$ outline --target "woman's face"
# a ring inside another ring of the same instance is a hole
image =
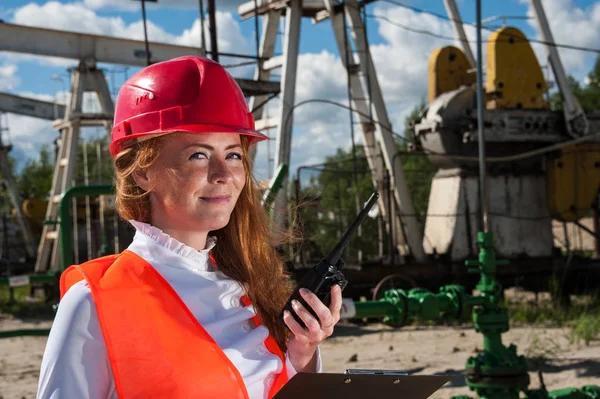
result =
[[[145,178],[150,188],[141,187],[151,192],[152,222],[165,228],[191,231],[212,231],[225,227],[229,221],[232,212],[246,181],[246,173],[242,159],[243,155],[239,134],[213,133],[209,134],[175,133],[164,137],[157,160],[145,173]]]

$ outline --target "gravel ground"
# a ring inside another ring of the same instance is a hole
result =
[[[379,324],[364,326],[342,324],[337,327],[334,335],[321,345],[321,349],[325,372],[343,372],[348,368],[390,369],[405,370],[418,374],[427,374],[447,372],[459,375],[431,397],[445,399],[454,395],[471,394],[460,374],[464,368],[465,360],[482,348],[482,337],[469,328],[436,327],[426,328],[406,327],[398,330]],[[545,384],[549,390],[570,387],[581,387],[585,385],[600,385],[600,342],[594,341],[589,346],[569,343],[567,328],[512,328],[504,337],[504,344],[515,343],[520,353],[546,359],[545,364],[542,368]],[[20,337],[0,340],[0,399],[10,399],[35,398],[40,364],[46,341],[46,337]],[[22,321],[0,316],[0,331],[21,328],[49,328],[52,322]],[[531,388],[540,387],[537,372],[531,372]]]

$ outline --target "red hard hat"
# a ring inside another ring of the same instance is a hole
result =
[[[180,131],[194,133],[236,133],[248,136],[250,145],[269,138],[254,129],[254,120],[240,88],[234,79],[220,64],[203,57],[185,56],[151,65],[138,72],[126,81],[120,90],[116,103],[110,149],[111,156],[115,156],[123,147],[124,142],[146,136],[165,134]]]

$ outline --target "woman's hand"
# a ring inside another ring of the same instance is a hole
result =
[[[289,359],[297,372],[312,372],[316,371],[317,358],[316,357],[316,350],[319,344],[333,333],[334,327],[340,318],[340,311],[342,303],[341,288],[336,283],[331,290],[331,301],[328,309],[319,298],[313,293],[306,289],[301,289],[300,293],[302,297],[318,316],[317,320],[299,301],[293,301],[292,306],[296,313],[306,326],[306,329],[300,325],[288,311],[284,311],[284,321],[293,334],[288,342],[287,349]]]

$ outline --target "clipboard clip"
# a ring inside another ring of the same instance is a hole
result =
[[[346,369],[345,374],[360,374],[365,375],[363,374],[374,375],[409,375],[409,371],[395,370],[370,369]]]

